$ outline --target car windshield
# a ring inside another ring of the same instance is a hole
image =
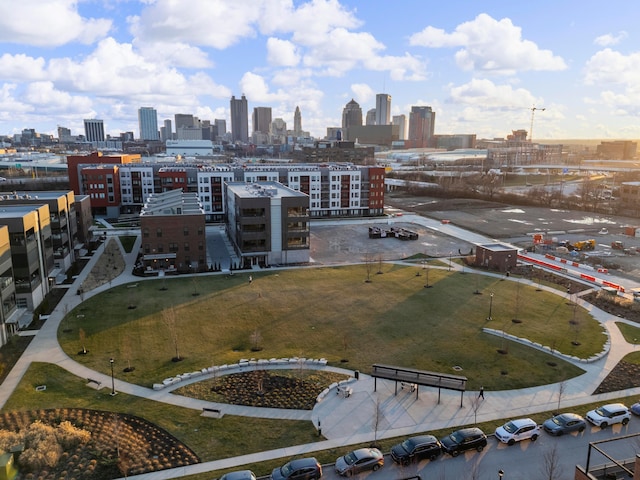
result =
[[[601,407],[595,410],[595,412],[599,415],[603,417],[609,417],[610,415],[610,411],[604,407]]]
[[[464,436],[458,431],[451,433],[450,435],[450,439],[456,443],[458,444],[463,442]]]
[[[565,418],[561,416],[557,416],[552,418],[553,423],[557,424],[555,425],[563,426],[566,422],[565,423]]]
[[[517,429],[516,425],[512,422],[508,422],[503,426],[504,430],[508,432],[509,433],[514,433],[518,430]]]
[[[357,458],[353,451],[349,453],[344,456],[344,458],[345,462],[349,465],[351,465],[356,462]]]
[[[286,464],[280,468],[280,471],[283,477],[288,477],[292,472],[292,468],[290,463],[288,463]]]
[[[401,443],[402,448],[406,451],[409,452],[413,450],[413,442],[409,439],[408,439]]]

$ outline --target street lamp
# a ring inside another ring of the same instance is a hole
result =
[[[504,471],[501,469],[498,471],[499,479],[502,479],[504,474]]]
[[[494,294],[492,291],[490,294],[490,299],[489,314],[487,318],[487,320],[492,320],[492,305]]]
[[[114,371],[114,359],[112,358],[110,358],[109,363],[110,361],[111,372],[112,390],[110,395],[114,397],[117,393],[115,390]]]

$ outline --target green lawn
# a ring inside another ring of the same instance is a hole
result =
[[[469,273],[430,269],[429,282],[434,288],[424,288],[425,276],[415,276],[420,267],[408,267],[385,264],[379,276],[377,263],[366,283],[366,266],[334,267],[253,273],[253,282],[249,285],[247,273],[139,282],[135,288],[120,286],[90,299],[68,314],[59,331],[59,340],[66,352],[76,360],[105,374],[109,374],[109,358],[115,358],[117,377],[147,386],[170,376],[215,364],[235,362],[242,358],[292,357],[327,358],[330,364],[368,372],[372,363],[385,363],[442,372],[453,372],[452,366],[463,367],[461,373],[469,378],[468,388],[507,389],[556,382],[580,374],[580,369],[554,358],[555,366],[549,367],[549,355],[515,344],[509,345],[507,356],[497,352],[505,346],[502,338],[481,333],[484,325],[547,345],[567,354],[588,357],[602,349],[605,339],[601,326],[582,309],[569,304],[566,298],[526,287],[522,284]],[[181,362],[172,362],[175,352],[170,328],[165,324],[161,311],[175,305],[175,329]],[[89,355],[79,355],[81,330],[84,334]],[[493,292],[492,321],[487,321],[490,299],[489,292]],[[136,369],[128,374],[121,371],[130,364]]]
[[[136,240],[137,240],[137,236],[131,235],[123,235],[118,237],[126,253],[130,253],[132,250]]]

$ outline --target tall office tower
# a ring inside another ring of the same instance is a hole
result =
[[[161,129],[161,140],[162,142],[166,142],[168,140],[172,140],[173,138],[172,126],[172,122],[170,119],[166,119],[163,123],[164,125]]]
[[[299,137],[302,131],[301,118],[301,114],[300,110],[298,106],[296,106],[296,109],[294,115],[294,134]]]
[[[84,119],[85,138],[87,142],[104,142],[105,140],[104,125],[103,120],[95,119]]]
[[[138,112],[140,139],[145,140],[157,141],[159,138],[158,132],[157,113],[156,109],[149,107],[140,107]]]
[[[177,133],[180,128],[191,128],[195,126],[194,117],[192,114],[175,114],[175,130]]]
[[[367,126],[376,125],[376,109],[371,109],[367,111],[366,116],[366,124]]]
[[[397,125],[400,127],[399,130],[399,139],[402,140],[406,139],[407,128],[406,127],[406,116],[403,114],[395,116],[392,117],[392,125]]]
[[[386,125],[390,124],[391,100],[391,95],[385,94],[376,94],[376,116],[375,125]]]
[[[244,93],[239,100],[232,96],[230,103],[231,123],[232,141],[248,142],[249,137],[248,118],[248,104]]]
[[[343,110],[342,117],[342,128],[346,129],[352,126],[362,126],[362,112],[361,108],[357,102],[353,99],[347,103]]]
[[[214,123],[217,129],[217,136],[222,137],[226,134],[226,120],[224,119],[214,119]]]
[[[265,134],[269,134],[270,132],[272,120],[272,111],[271,107],[255,107],[253,111],[252,122],[253,120],[253,133],[259,132]]]
[[[408,139],[411,143],[411,147],[418,148],[431,147],[434,135],[435,119],[435,114],[430,106],[412,106],[409,119],[409,134]]]

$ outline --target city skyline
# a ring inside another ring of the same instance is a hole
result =
[[[0,79],[0,134],[16,134],[27,128],[57,136],[57,126],[68,127],[73,135],[83,134],[85,119],[103,119],[106,135],[132,131],[139,135],[138,109],[147,106],[158,110],[158,125],[183,112],[208,120],[223,119],[231,126],[230,98],[246,95],[249,113],[259,107],[272,108],[272,116],[293,125],[296,106],[301,110],[302,129],[322,138],[328,127],[341,127],[343,109],[353,97],[365,112],[375,108],[378,93],[392,96],[390,116],[409,115],[412,106],[430,106],[439,115],[435,133],[475,133],[480,138],[504,137],[514,129],[530,130],[532,110],[535,106],[534,139],[640,138],[640,92],[637,87],[640,76],[640,49],[633,22],[640,10],[640,5],[620,0],[609,2],[606,9],[594,1],[540,2],[528,4],[458,0],[445,6],[435,5],[427,9],[420,0],[408,0],[398,3],[364,3],[353,0],[316,0],[192,1],[187,8],[169,0],[125,1],[24,0],[6,10],[0,21],[0,43],[2,47]]]

